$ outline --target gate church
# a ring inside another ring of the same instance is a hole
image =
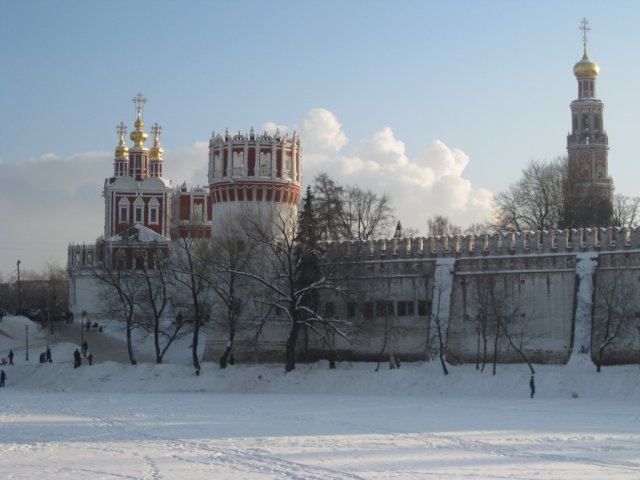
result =
[[[515,362],[566,363],[573,354],[590,352],[595,359],[597,347],[610,332],[606,319],[617,318],[620,328],[603,358],[604,363],[637,363],[637,338],[640,328],[640,231],[610,228],[582,228],[563,231],[492,233],[478,235],[383,239],[360,242],[338,242],[325,245],[324,265],[349,267],[349,280],[357,293],[348,300],[328,294],[319,300],[323,312],[341,317],[359,328],[350,341],[335,337],[332,350],[312,332],[302,336],[298,352],[310,360],[331,357],[340,360],[377,360],[392,353],[406,360],[423,360],[438,354],[441,332],[449,363],[488,361]],[[302,166],[300,137],[256,132],[212,135],[210,140],[208,186],[188,189],[185,183],[175,188],[163,175],[163,151],[160,145],[160,126],[152,126],[153,147],[144,147],[148,137],[143,124],[144,97],[138,94],[131,148],[125,144],[125,126],[118,126],[119,142],[115,150],[113,176],[104,180],[105,224],[103,236],[94,245],[69,245],[68,268],[70,275],[70,309],[76,313],[86,310],[94,319],[106,315],[107,306],[100,302],[102,286],[92,273],[104,260],[125,269],[152,267],[158,247],[169,250],[174,240],[196,229],[209,238],[218,220],[253,205],[257,209],[264,205],[294,215],[299,204]],[[571,104],[572,128],[567,140],[570,181],[573,195],[591,208],[575,211],[575,222],[598,226],[610,213],[612,186],[608,173],[608,138],[604,129],[603,104],[594,94],[599,67],[587,56],[587,23],[583,20],[584,54],[573,70],[578,82],[578,98]],[[286,339],[284,319],[273,318],[257,341],[248,329],[238,329],[233,347],[236,361],[283,360]],[[217,361],[226,346],[228,329],[215,319],[215,307],[210,321],[204,325],[207,341],[204,360]],[[249,324],[255,321],[247,315],[239,321]]]

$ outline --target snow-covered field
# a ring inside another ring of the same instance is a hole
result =
[[[203,363],[202,375],[197,378],[188,364],[189,350],[182,344],[173,355],[183,354],[185,361],[160,365],[145,362],[134,366],[109,360],[73,369],[70,356],[77,345],[63,342],[53,343],[53,364],[24,361],[25,319],[12,316],[0,324],[0,356],[14,348],[16,366],[2,366],[8,376],[7,387],[0,390],[0,479],[277,479],[636,479],[640,478],[640,369],[636,366],[607,368],[599,375],[588,361],[579,361],[565,367],[537,366],[537,395],[529,399],[529,370],[523,365],[498,366],[498,375],[477,372],[472,365],[453,367],[446,378],[436,363],[404,364],[399,370],[389,370],[386,364],[376,373],[374,364],[338,364],[338,370],[329,370],[327,364],[301,365],[286,376],[281,365],[233,366],[221,371],[214,363]],[[43,333],[30,323],[35,352],[42,349]]]

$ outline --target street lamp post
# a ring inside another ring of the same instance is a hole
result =
[[[639,348],[640,346],[640,322],[637,326],[637,328],[639,335]],[[639,356],[640,354],[640,347],[639,349]],[[639,362],[639,367],[640,365],[640,360]]]
[[[18,286],[18,303],[19,309],[23,308],[22,307],[21,290],[20,271],[20,265],[21,261],[17,259],[17,266]]]
[[[30,360],[29,359],[28,344],[28,325],[25,325],[26,341],[26,361]]]
[[[84,325],[85,317],[87,313],[86,310],[84,310],[82,311],[81,324],[81,345],[85,344],[84,343]]]

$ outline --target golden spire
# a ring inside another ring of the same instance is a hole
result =
[[[163,150],[161,146],[159,141],[160,133],[162,129],[161,126],[156,123],[155,122],[151,129],[151,132],[154,136],[154,141],[153,146],[150,150],[150,154],[149,155],[151,159],[155,159],[162,160],[163,158]]]
[[[146,103],[147,99],[140,93],[132,99],[133,102],[136,106],[136,114],[137,118],[135,122],[135,130],[130,134],[130,138],[134,143],[134,148],[144,148],[144,143],[148,137],[147,133],[143,131],[144,125],[142,119],[142,106]]]
[[[116,127],[116,131],[119,136],[119,143],[115,151],[115,155],[117,159],[126,159],[128,156],[128,152],[129,150],[125,143],[124,135],[125,136],[127,128],[123,122],[119,122],[121,123]]]
[[[599,66],[589,58],[587,48],[587,32],[590,30],[589,23],[586,18],[582,18],[581,25],[579,28],[583,31],[583,47],[584,51],[582,59],[577,63],[575,65],[573,70],[576,77],[584,77],[595,78],[599,72]]]

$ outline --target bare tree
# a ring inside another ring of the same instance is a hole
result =
[[[461,228],[457,226],[452,224],[446,216],[437,215],[432,217],[427,220],[427,236],[438,236],[458,234],[461,233]]]
[[[214,235],[213,240],[215,247],[213,254],[213,275],[211,287],[223,306],[221,314],[226,325],[228,334],[228,340],[224,351],[219,360],[220,368],[225,368],[232,357],[233,346],[237,328],[237,324],[244,306],[243,298],[245,298],[248,288],[245,277],[237,272],[247,270],[255,252],[255,243],[252,238],[245,235],[246,227],[241,224],[243,217],[226,217],[218,221],[218,228]]]
[[[344,197],[344,188],[330,178],[327,173],[322,173],[317,175],[314,179],[312,187],[312,192],[316,201],[316,213],[318,218],[319,234],[322,240],[327,241],[342,240],[345,236],[341,221]]]
[[[496,325],[494,317],[492,315],[492,305],[491,296],[494,289],[494,281],[492,277],[483,278],[477,280],[476,301],[476,306],[477,312],[475,318],[475,329],[477,336],[476,368],[484,372],[488,359],[488,345],[490,339],[496,331]]]
[[[128,356],[132,365],[137,363],[133,347],[132,332],[137,327],[136,314],[140,311],[139,306],[144,286],[141,275],[139,270],[135,269],[135,256],[137,249],[135,243],[125,243],[114,246],[105,247],[102,260],[93,270],[93,275],[104,284],[103,294],[107,304],[111,306],[112,310],[123,318],[125,325]]]
[[[614,226],[630,228],[637,226],[638,220],[640,217],[640,197],[630,197],[620,194],[616,194],[613,199],[613,213],[612,222]]]
[[[312,192],[316,199],[317,206],[318,220],[320,227],[320,239],[325,240],[364,240],[388,236],[395,224],[390,196],[386,194],[379,195],[370,190],[364,190],[357,186],[347,186],[343,187],[323,173],[317,176],[314,180]]]
[[[531,374],[535,374],[535,370],[527,352],[527,347],[535,337],[532,334],[530,324],[528,320],[522,321],[519,317],[520,310],[518,306],[511,304],[510,306],[504,305],[506,308],[502,310],[498,318],[501,326],[501,329],[510,346],[514,349],[530,369]]]
[[[549,162],[531,161],[523,171],[520,180],[508,187],[506,191],[498,193],[495,198],[495,206],[497,222],[497,229],[523,231],[530,230],[545,230],[563,228],[567,226],[567,179],[568,171],[566,158],[559,157]]]
[[[388,236],[395,222],[392,214],[391,199],[389,195],[385,193],[380,196],[369,189],[365,191],[356,186],[347,186],[345,189],[342,217],[342,225],[347,239],[364,240]]]
[[[600,271],[598,277],[598,283],[596,289],[596,302],[595,306],[592,339],[594,347],[597,372],[601,372],[606,352],[615,345],[622,333],[632,328],[640,310],[640,306],[632,285],[626,282],[623,274],[619,271]]]
[[[148,261],[141,266],[140,274],[142,286],[140,294],[140,307],[144,316],[139,325],[146,331],[152,331],[155,349],[156,363],[161,364],[165,354],[171,345],[178,337],[185,323],[183,316],[177,316],[174,321],[163,323],[168,309],[171,305],[171,296],[173,274],[170,253],[168,247],[163,248],[154,248],[149,251]]]
[[[296,215],[273,209],[269,212],[264,211],[246,211],[248,234],[259,243],[261,263],[255,264],[253,270],[248,272],[236,272],[251,278],[272,294],[262,300],[269,303],[269,309],[285,315],[290,326],[286,343],[285,368],[287,372],[295,369],[296,357],[296,348],[300,331],[305,327],[316,333],[325,344],[331,345],[326,333],[327,329],[348,340],[348,321],[323,315],[313,298],[324,291],[332,291],[339,294],[346,293],[328,272],[321,272],[312,282],[300,280],[308,271],[308,263],[302,261],[305,253],[297,241],[299,221]]]
[[[210,240],[200,225],[193,225],[193,228],[183,228],[179,237],[173,242],[172,257],[173,281],[177,288],[180,303],[191,311],[193,324],[192,351],[192,363],[198,375],[200,371],[200,364],[198,356],[199,334],[201,325],[208,320],[209,308],[206,295],[208,286],[211,284],[214,259]]]

